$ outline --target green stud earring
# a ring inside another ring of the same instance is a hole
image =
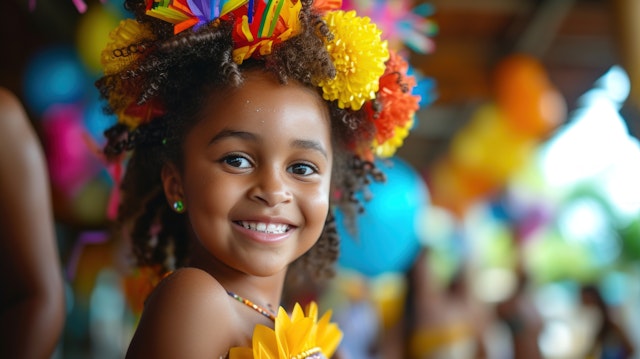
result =
[[[173,209],[178,213],[183,213],[185,210],[184,204],[182,200],[178,200],[173,203]]]

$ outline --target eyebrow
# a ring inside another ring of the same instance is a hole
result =
[[[326,158],[328,158],[326,150],[324,148],[319,142],[311,140],[305,140],[297,139],[299,140],[294,140],[291,142],[291,146],[296,148],[309,149],[315,150],[319,152]]]
[[[227,138],[233,137],[256,142],[260,138],[251,132],[241,131],[226,129],[217,134],[209,141],[209,145],[213,144]],[[290,145],[295,148],[316,150],[322,154],[326,158],[328,158],[327,152],[324,148],[319,142],[311,140],[296,139],[291,141]]]
[[[217,134],[210,140],[208,144],[210,145],[220,141],[226,138],[232,137],[236,137],[242,139],[254,141],[258,141],[258,137],[254,134],[249,132],[226,129]]]

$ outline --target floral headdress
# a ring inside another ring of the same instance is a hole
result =
[[[420,97],[411,93],[416,84],[415,79],[407,74],[408,64],[398,55],[389,49],[386,41],[382,40],[379,28],[367,17],[359,17],[355,11],[340,11],[341,0],[316,0],[313,6],[315,11],[322,14],[332,36],[324,41],[336,71],[335,77],[317,81],[324,99],[335,103],[339,109],[362,112],[366,120],[371,122],[375,130],[369,145],[352,149],[363,159],[372,160],[374,155],[385,157],[392,156],[408,134],[419,106]],[[147,0],[146,14],[174,25],[174,34],[216,24],[223,21],[232,23],[233,59],[238,65],[250,58],[259,58],[271,54],[273,46],[286,41],[302,32],[299,16],[302,5],[301,0]],[[102,60],[106,76],[121,71],[145,54],[145,43],[154,41],[152,33],[146,26],[132,19],[126,19],[110,34],[110,40],[102,55]],[[147,122],[162,113],[162,106],[152,102],[139,106],[133,99],[112,98],[108,101],[131,101],[118,114],[119,122],[133,129],[139,125]]]

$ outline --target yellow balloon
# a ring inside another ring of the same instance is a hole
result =
[[[495,182],[502,183],[526,162],[530,157],[535,147],[535,139],[513,130],[506,122],[499,108],[493,104],[486,104],[478,109],[468,124],[454,138],[451,151],[453,161],[465,168],[478,172],[484,173]]]
[[[92,226],[101,225],[106,221],[106,211],[110,193],[110,187],[104,180],[98,179],[93,179],[86,184],[73,199],[72,206],[72,211],[75,219],[83,224]]]
[[[77,29],[76,36],[76,46],[83,62],[90,72],[97,75],[101,73],[101,64],[100,59],[102,50],[106,46],[109,34],[118,24],[120,20],[119,16],[107,6],[92,6],[86,13],[81,16]]]
[[[389,329],[397,324],[401,319],[405,309],[404,304],[406,300],[407,290],[407,284],[402,274],[398,273],[384,273],[371,280],[371,297],[377,308],[383,329]]]

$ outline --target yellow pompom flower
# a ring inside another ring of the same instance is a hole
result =
[[[327,311],[318,322],[318,308],[316,302],[311,302],[305,314],[297,302],[290,318],[285,310],[281,307],[275,320],[275,329],[260,324],[255,327],[252,340],[252,348],[232,348],[229,353],[229,359],[281,359],[330,358],[335,352],[342,338],[342,333],[335,323],[330,323],[331,311]]]
[[[133,19],[126,19],[120,21],[119,25],[109,33],[109,40],[106,46],[101,53],[101,61],[105,75],[110,75],[119,72],[136,60],[137,60],[144,49],[143,42],[153,40],[154,36],[149,28]]]
[[[350,108],[358,111],[366,101],[374,99],[379,87],[378,80],[385,70],[385,63],[389,58],[389,54],[387,42],[381,39],[381,30],[367,17],[359,17],[353,10],[348,12],[342,11],[330,11],[325,14],[324,18],[334,39],[326,41],[326,47],[336,69],[336,76],[331,79],[320,81],[318,85],[323,89],[323,98],[330,101],[337,100],[340,108]]]

